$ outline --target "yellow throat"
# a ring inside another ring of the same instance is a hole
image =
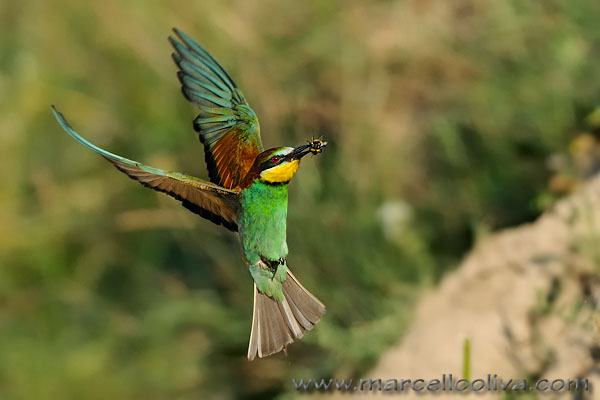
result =
[[[293,160],[288,162],[271,168],[263,171],[260,174],[260,178],[265,181],[272,183],[281,183],[290,181],[297,171],[299,166],[299,160]]]

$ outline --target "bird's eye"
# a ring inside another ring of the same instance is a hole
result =
[[[279,162],[281,158],[278,156],[273,156],[271,159],[271,160],[273,163],[277,163]]]

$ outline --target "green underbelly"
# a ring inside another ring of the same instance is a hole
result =
[[[238,218],[238,224],[243,253],[248,263],[253,264],[261,259],[274,261],[287,256],[286,230],[287,208],[288,196],[287,185],[279,185],[275,186],[256,181],[253,185],[242,191],[240,200],[242,206]]]

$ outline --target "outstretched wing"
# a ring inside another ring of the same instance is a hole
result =
[[[204,146],[206,160],[211,181],[229,189],[237,187],[250,169],[257,155],[263,151],[258,118],[245,99],[243,94],[229,75],[215,59],[200,45],[180,30],[174,29],[181,42],[171,37],[168,38],[176,51],[172,56],[179,68],[178,77],[182,84],[182,91],[185,97],[200,109],[200,113],[194,121],[194,126]]]
[[[217,224],[221,224],[232,231],[237,231],[237,214],[239,207],[238,192],[226,189],[200,179],[175,172],[169,172],[149,167],[137,162],[119,156],[102,149],[87,141],[76,132],[72,128],[61,113],[52,106],[53,113],[62,128],[71,136],[79,142],[98,153],[131,178],[150,188],[167,194],[182,202],[183,206],[205,218]]]

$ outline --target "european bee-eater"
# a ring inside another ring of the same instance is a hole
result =
[[[178,39],[168,37],[175,50],[172,56],[179,69],[178,74],[184,96],[201,111],[192,123],[204,147],[210,182],[176,172],[169,172],[147,166],[111,153],[90,143],[73,130],[61,113],[52,108],[57,121],[68,134],[84,145],[98,153],[131,178],[150,188],[167,194],[178,200],[189,210],[211,221],[239,234],[243,258],[254,281],[254,307],[251,333],[247,358],[252,361],[256,355],[263,357],[283,350],[319,322],[325,311],[325,306],[303,286],[287,267],[286,223],[288,196],[288,184],[297,171],[301,158],[310,153],[320,153],[327,142],[317,139],[298,147],[280,147],[263,150],[258,119],[234,81],[220,64],[199,44],[181,31],[174,29]]]

